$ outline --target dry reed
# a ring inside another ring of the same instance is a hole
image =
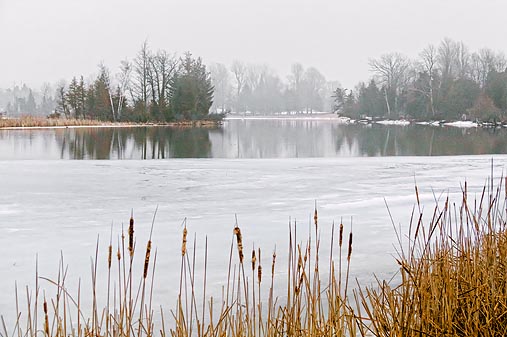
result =
[[[244,271],[244,238],[236,220],[233,230],[227,275],[221,301],[207,296],[207,241],[206,237],[202,285],[196,275],[196,237],[193,242],[193,255],[187,251],[187,224],[185,218],[181,246],[180,289],[170,325],[161,307],[157,327],[152,302],[156,257],[150,262],[152,250],[152,231],[149,238],[143,260],[139,286],[134,285],[134,218],[130,218],[127,238],[122,233],[117,246],[117,279],[111,287],[108,274],[107,306],[99,310],[96,288],[101,285],[97,280],[98,243],[92,266],[92,308],[89,316],[82,306],[80,287],[74,296],[67,292],[66,271],[62,259],[57,281],[35,276],[54,285],[57,290],[56,297],[42,300],[43,329],[37,328],[38,296],[38,285],[34,296],[27,291],[27,314],[23,316],[17,304],[19,315],[12,333],[2,332],[1,337],[36,337],[41,331],[48,337],[152,337],[157,329],[162,337],[250,336],[255,337],[292,336],[496,336],[507,334],[507,251],[506,210],[507,191],[501,191],[507,184],[506,179],[495,190],[492,183],[485,187],[477,200],[470,201],[467,183],[462,190],[461,202],[457,204],[448,199],[434,207],[429,223],[425,225],[418,187],[415,191],[417,203],[408,232],[408,242],[403,246],[399,238],[400,251],[395,261],[399,266],[399,278],[392,282],[377,279],[375,286],[359,286],[348,296],[353,247],[353,235],[351,229],[346,242],[345,226],[340,222],[336,248],[334,222],[331,227],[329,262],[325,278],[321,276],[321,241],[317,210],[313,214],[314,231],[302,242],[298,237],[296,222],[289,220],[287,270],[276,272],[276,247],[271,255],[271,279],[264,283],[260,248],[252,248],[251,272],[248,276]],[[108,273],[112,270],[112,233],[107,252]],[[237,263],[233,257],[234,244],[238,252]],[[336,261],[332,251],[337,249],[338,256]],[[275,281],[279,277],[286,278],[285,282]],[[202,295],[202,300],[197,299],[198,289]],[[122,259],[126,251],[130,259]],[[151,276],[148,272],[151,263]]]

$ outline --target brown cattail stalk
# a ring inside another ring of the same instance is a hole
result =
[[[186,226],[185,226],[183,231],[182,246],[181,253],[182,251],[182,256],[185,256],[186,252],[187,238],[187,234],[188,232]]]
[[[274,251],[272,257],[272,267],[271,269],[272,273],[272,277],[274,274],[275,267],[276,257],[276,251]]]
[[[236,225],[234,229],[234,234],[236,235],[238,250],[239,259],[241,264],[243,263],[244,255],[243,256],[243,251],[242,236],[240,228]]]
[[[347,260],[350,261],[350,259],[352,251],[352,241],[353,235],[351,231],[349,235],[349,240],[348,251]]]
[[[317,229],[318,223],[318,213],[316,203],[315,204],[314,219],[315,228]]]
[[[262,277],[262,267],[260,264],[258,267],[258,273],[257,273],[259,285],[261,283]]]
[[[256,256],[255,249],[253,249],[252,252],[252,257],[251,261],[252,265],[252,270],[255,270],[256,264]]]
[[[131,257],[133,257],[134,251],[134,221],[133,216],[132,214],[130,220],[129,224],[129,228],[128,232],[129,236],[129,244],[128,249]]]
[[[49,327],[48,309],[46,300],[44,299],[43,305],[43,309],[45,318],[44,329],[45,332],[48,337],[50,336]]]
[[[108,269],[111,269],[112,257],[112,245],[110,244],[108,248]]]
[[[147,244],[147,247],[146,251],[144,267],[143,278],[146,279],[147,275],[149,262],[151,253],[151,245],[152,243],[150,239]]]

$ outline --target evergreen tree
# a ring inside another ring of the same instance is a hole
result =
[[[191,54],[187,52],[181,62],[180,69],[172,79],[170,83],[169,94],[171,113],[168,117],[168,120],[173,118],[189,120],[203,118],[208,115],[213,102],[213,89],[210,76],[200,58],[194,59]]]

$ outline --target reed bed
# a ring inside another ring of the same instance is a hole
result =
[[[103,121],[89,119],[59,118],[50,118],[30,116],[24,116],[20,118],[8,118],[0,119],[0,129],[21,128],[39,128],[62,127],[75,127],[98,126],[165,126],[185,128],[193,127],[208,128],[213,128],[221,125],[221,120],[217,119],[180,121],[174,122],[158,122],[136,123],[123,121],[119,122]]]
[[[507,239],[506,222],[507,180],[502,179],[496,188],[491,180],[476,198],[470,198],[466,182],[463,187],[461,202],[453,203],[448,197],[434,207],[428,224],[423,223],[423,208],[419,201],[419,194],[416,186],[416,196],[417,202],[409,229],[407,244],[403,245],[399,235],[399,254],[396,260],[399,266],[401,281],[396,284],[390,284],[383,280],[377,280],[376,287],[362,287],[356,293],[366,315],[362,322],[372,336],[507,336]]]
[[[182,224],[179,287],[177,298],[160,308],[154,308],[153,293],[157,252],[152,241],[154,218],[150,235],[141,259],[137,259],[134,216],[130,218],[128,228],[119,232],[116,246],[112,229],[107,252],[107,282],[100,282],[97,267],[99,256],[98,242],[91,267],[92,289],[86,296],[91,299],[91,308],[84,308],[80,285],[76,293],[70,294],[67,287],[67,269],[62,259],[56,281],[43,278],[36,273],[36,280],[48,282],[56,289],[51,295],[41,291],[38,283],[34,292],[26,291],[26,300],[16,300],[17,320],[10,331],[4,321],[0,328],[0,337],[68,337],[122,337],[253,336],[488,336],[507,335],[507,240],[506,221],[507,179],[497,186],[491,181],[474,200],[464,184],[460,202],[454,203],[449,198],[435,204],[427,224],[416,186],[416,202],[406,240],[402,240],[403,233],[398,232],[400,253],[395,260],[399,267],[399,277],[392,281],[376,279],[376,284],[366,286],[349,281],[353,242],[352,224],[324,224],[332,227],[331,235],[322,241],[317,207],[309,224],[308,236],[301,240],[298,236],[299,223],[290,220],[288,226],[287,262],[278,262],[276,249],[264,250],[246,243],[238,221],[231,228],[228,265],[225,271],[221,296],[210,296],[208,289],[208,239],[204,243],[204,256],[196,257],[196,238],[189,241],[186,219]],[[203,274],[196,272],[196,259],[204,260]],[[322,256],[321,247],[323,243],[329,245],[329,256]],[[106,298],[98,298],[98,293],[107,293]],[[279,265],[287,266],[279,271]]]
[[[24,116],[20,118],[12,118],[0,119],[0,128],[24,128],[29,127],[33,128],[54,127],[77,126],[92,126],[107,125],[111,125],[114,123],[100,121],[96,120],[80,119],[67,119],[51,118],[28,116]]]

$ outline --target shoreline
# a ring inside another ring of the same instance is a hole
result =
[[[124,128],[147,127],[162,127],[185,128],[193,127],[210,128],[219,127],[223,121],[208,120],[184,121],[178,122],[156,123],[142,123],[120,122],[103,122],[95,120],[60,120],[40,119],[30,118],[26,120],[20,119],[8,119],[0,120],[0,130],[26,130],[49,129],[62,129],[95,128]],[[14,125],[2,126],[2,121],[8,120]]]
[[[213,128],[223,126],[223,122],[240,120],[245,121],[306,121],[333,122],[343,125],[363,125],[367,126],[375,124],[387,126],[405,126],[414,125],[436,127],[479,128],[507,128],[507,124],[499,122],[495,123],[479,121],[430,120],[382,119],[375,119],[368,117],[361,119],[354,119],[330,113],[314,113],[316,114],[294,115],[232,115],[226,117],[221,120],[204,120],[156,123],[158,122],[139,123],[131,122],[103,122],[95,120],[55,120],[29,117],[25,119],[0,119],[0,130],[22,130],[55,129],[102,128],[125,128],[148,127],[161,127],[184,128],[196,127],[203,128]],[[7,126],[2,126],[2,124],[7,124]]]

